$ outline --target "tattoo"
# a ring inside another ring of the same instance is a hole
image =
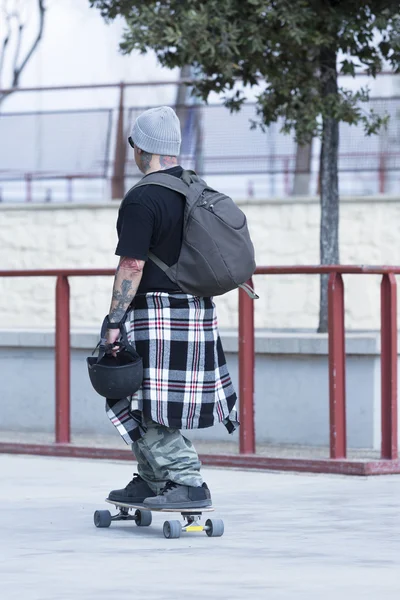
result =
[[[134,294],[132,292],[132,281],[128,279],[124,279],[121,284],[121,289],[114,289],[112,297],[112,309],[110,310],[109,317],[110,321],[115,322],[120,322],[125,314],[126,310],[130,303]]]
[[[167,169],[172,167],[178,164],[177,157],[174,156],[160,155],[159,162],[163,169]]]
[[[142,273],[145,261],[134,259],[127,257],[121,257],[115,276],[114,286],[110,310],[109,311],[109,318],[111,322],[120,322],[123,318],[137,291],[142,277]]]
[[[127,257],[121,257],[119,264],[117,268],[118,273],[120,269],[132,271],[130,272],[134,273],[139,273],[142,271],[145,264],[145,261],[134,259]]]
[[[142,151],[140,155],[140,159],[142,168],[142,171],[145,173],[149,170],[151,161],[152,161],[153,155],[152,153],[147,153],[149,152]]]

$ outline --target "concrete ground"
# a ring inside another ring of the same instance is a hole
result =
[[[217,516],[225,520],[225,535],[221,538],[209,538],[203,533],[187,534],[176,540],[166,540],[162,534],[162,523],[167,516],[155,512],[151,528],[139,528],[133,523],[113,523],[109,529],[96,529],[91,518],[95,509],[109,507],[103,501],[109,489],[126,485],[134,469],[127,463],[74,459],[0,455],[0,599],[5,600],[104,600],[123,598],[146,600],[212,600],[216,599],[299,600],[399,600],[400,593],[400,476],[367,478],[204,469],[204,475],[212,491]]]

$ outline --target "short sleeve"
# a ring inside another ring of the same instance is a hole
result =
[[[147,260],[154,228],[154,214],[149,207],[141,203],[130,203],[124,207],[121,217],[121,225],[118,243],[115,254],[119,256],[124,256],[146,261]]]

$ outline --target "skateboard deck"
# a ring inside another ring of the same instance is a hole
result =
[[[163,529],[164,537],[169,538],[179,538],[182,532],[204,531],[208,537],[219,537],[223,535],[224,531],[224,525],[222,519],[207,519],[204,525],[200,524],[200,520],[203,512],[213,512],[214,508],[211,506],[203,508],[189,508],[185,507],[172,509],[164,508],[152,508],[144,506],[140,504],[132,504],[113,501],[107,498],[106,502],[115,506],[120,511],[115,515],[111,515],[110,511],[104,510],[95,511],[94,516],[94,523],[97,528],[105,528],[110,526],[112,521],[124,521],[133,520],[137,525],[142,527],[151,525],[152,519],[152,512],[163,512],[180,513],[183,519],[183,523],[177,520],[169,520],[164,522]],[[134,510],[134,514],[129,513]]]
[[[121,507],[123,508],[141,510],[155,512],[164,512],[193,514],[197,514],[205,512],[213,512],[215,509],[211,506],[203,508],[173,508],[175,509],[167,508],[153,508],[147,507],[142,504],[136,504],[124,503],[113,501],[107,498],[105,501],[117,507],[117,508]]]

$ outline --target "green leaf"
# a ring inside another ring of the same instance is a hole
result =
[[[344,75],[350,75],[354,77],[355,75],[355,68],[357,65],[352,61],[346,59],[342,61],[341,66],[341,73]]]
[[[212,91],[219,93],[230,110],[239,111],[243,103],[243,97],[230,94],[238,79],[251,86],[262,83],[262,90],[258,97],[258,123],[262,126],[279,121],[284,132],[294,131],[297,140],[308,140],[321,133],[321,123],[323,119],[331,118],[351,124],[362,123],[369,134],[375,133],[383,122],[362,110],[362,104],[368,100],[368,90],[351,91],[337,88],[337,73],[354,76],[360,64],[374,76],[381,69],[383,60],[389,61],[395,71],[400,72],[400,19],[398,3],[391,0],[370,0],[366,3],[355,0],[298,0],[291,2],[283,0],[145,0],[89,0],[91,6],[99,10],[106,20],[120,16],[125,20],[126,26],[120,50],[127,54],[135,50],[146,52],[153,49],[162,65],[170,69],[190,64],[202,74],[193,87],[193,93],[206,101]],[[378,44],[375,36],[377,29],[381,34]],[[339,65],[334,59],[343,55]]]

